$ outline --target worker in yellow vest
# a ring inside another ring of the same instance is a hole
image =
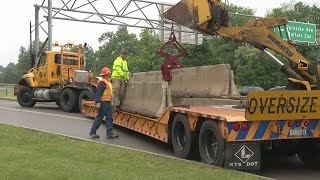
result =
[[[99,112],[94,121],[89,134],[92,138],[99,138],[99,136],[96,132],[98,128],[99,128],[103,118],[106,117],[105,123],[106,125],[106,134],[107,138],[115,138],[119,137],[119,136],[113,133],[113,127],[112,106],[112,98],[113,96],[112,85],[110,81],[111,75],[109,68],[105,67],[103,67],[100,75],[102,78],[98,83],[96,90],[95,97],[95,106],[99,111]]]
[[[124,50],[122,50],[119,55],[115,60],[113,66],[112,74],[113,92],[113,102],[112,100],[113,106],[115,111],[118,111],[122,100],[123,100],[125,91],[125,81],[126,83],[129,79],[129,75],[128,66],[127,62],[128,52]]]

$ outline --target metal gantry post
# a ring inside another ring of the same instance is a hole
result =
[[[160,35],[161,39],[159,40],[164,41],[165,41],[165,35],[164,30],[160,30]],[[161,16],[164,12],[164,5],[157,5],[160,6],[160,14]],[[164,27],[165,27],[165,25],[163,19],[161,19],[161,26]]]
[[[39,25],[40,27],[39,20],[39,11],[40,7],[39,6],[35,6],[35,40],[34,53],[37,54],[38,54],[39,50]]]
[[[51,51],[52,49],[52,0],[48,0],[48,51]]]
[[[0,65],[1,72],[0,70],[1,78],[1,88],[2,86],[1,90],[2,92],[4,85],[4,67]]]

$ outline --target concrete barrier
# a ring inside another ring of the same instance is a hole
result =
[[[125,96],[121,104],[120,109],[124,111],[141,115],[146,116],[152,118],[157,118],[161,116],[164,111],[167,105],[168,101],[166,97],[167,95],[167,89],[165,84],[159,81],[150,81],[148,82],[130,82],[126,83],[126,87]]]
[[[131,82],[137,82],[154,81],[162,81],[163,79],[162,80],[162,75],[161,71],[148,71],[150,72],[145,72],[133,73],[131,78],[130,79]]]
[[[169,88],[173,97],[186,98],[235,98],[240,97],[238,90],[235,85],[234,80],[233,72],[229,64],[219,64],[221,65],[203,66],[188,68],[184,68],[171,70],[172,79],[169,83]],[[129,80],[133,82],[138,81],[162,81],[162,76],[161,71],[152,71],[148,72],[134,73],[131,80]]]
[[[220,65],[208,66],[195,67],[189,68],[175,69],[171,71],[172,77],[172,81],[168,83],[171,91],[172,97],[192,98],[190,97],[197,98],[203,98],[226,97],[231,97],[240,96],[238,92],[234,89],[235,87],[233,79],[233,73],[229,64],[221,64]]]
[[[234,81],[233,72],[229,64],[219,64],[221,65],[204,66],[188,68],[184,68],[171,70],[172,80],[169,82],[163,81],[161,71],[155,71],[136,73],[133,74],[130,80],[127,84],[126,95],[124,103],[120,108],[126,111],[143,115],[150,117],[156,118],[160,116],[166,107],[186,105],[196,106],[219,105],[240,105],[244,103],[244,100],[240,100],[240,95]]]
[[[231,99],[213,98],[172,98],[173,105],[176,106],[181,106],[185,105],[194,106],[204,106],[221,105],[244,105],[246,104],[246,100],[244,99]]]

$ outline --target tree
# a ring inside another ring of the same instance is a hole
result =
[[[6,67],[4,71],[4,83],[11,84],[17,84],[17,83],[19,80],[21,76],[20,75],[20,71],[18,70],[18,66],[13,63],[9,63]]]
[[[98,60],[96,56],[96,53],[94,52],[92,47],[90,46],[88,46],[85,50],[85,54],[86,60],[85,58],[86,63],[85,66],[85,70],[90,71],[91,71],[96,75],[98,75],[100,69],[98,69]]]
[[[233,13],[229,15],[230,17],[231,22],[233,26],[242,26],[247,22],[254,16],[254,12],[253,9],[243,7],[232,4],[231,3],[228,7],[229,12]]]
[[[235,81],[238,86],[257,86],[261,87],[265,89],[269,89],[275,86],[282,85],[286,85],[286,78],[287,78],[284,74],[279,71],[279,67],[266,55],[263,52],[256,49],[249,45],[245,45],[247,46],[242,46],[237,49],[235,53]]]
[[[139,53],[138,48],[138,41],[136,35],[128,32],[127,27],[123,26],[120,26],[116,32],[107,32],[102,34],[99,39],[98,38],[100,44],[102,44],[103,45],[99,47],[99,49],[96,53],[96,57],[98,58],[98,62],[99,66],[98,69],[100,69],[105,66],[111,68],[112,68],[113,62],[118,55],[121,50],[126,50],[129,52],[130,56],[134,56],[138,54]],[[131,57],[129,57],[129,64],[130,66],[130,61]]]
[[[19,73],[27,72],[31,67],[31,60],[30,53],[30,49],[26,49],[26,48],[21,46],[20,48],[20,52],[18,56],[18,60],[17,67],[19,71]]]
[[[294,3],[292,0],[291,2],[282,4],[280,8],[276,8],[271,10],[268,14],[268,16],[275,16],[273,17],[281,16],[288,17],[288,19],[292,21],[304,22],[308,23],[307,22],[315,24],[320,24],[320,18],[319,16],[320,12],[320,8],[315,5],[311,6],[307,5],[300,1],[301,2]]]
[[[21,46],[20,49],[20,51],[18,57],[18,63],[16,64],[12,63],[12,62],[8,64],[6,68],[4,70],[4,82],[7,83],[12,84],[16,84],[24,73],[28,71],[31,67],[31,61],[30,50],[25,48],[26,47]]]
[[[187,58],[182,59],[182,63],[186,66],[189,67],[200,66],[213,65],[217,64],[221,64],[223,63],[223,59],[218,55],[217,56],[216,47],[218,47],[214,45],[214,40],[208,38],[204,38],[203,43],[200,45],[192,45],[186,46],[186,48],[189,52],[189,56],[185,57]]]
[[[161,43],[158,36],[155,32],[154,30],[148,29],[143,29],[139,35],[138,48],[139,53],[129,61],[132,73],[133,72],[141,72],[159,70],[160,68],[161,63],[164,62],[163,58],[155,54],[155,52],[161,45]]]

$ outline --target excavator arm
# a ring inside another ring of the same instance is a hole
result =
[[[211,35],[217,35],[229,38],[235,41],[244,42],[250,44],[266,53],[281,67],[281,71],[285,72],[293,81],[302,83],[309,89],[317,84],[317,70],[315,65],[309,61],[301,54],[297,51],[292,42],[284,40],[273,31],[273,28],[280,26],[287,26],[288,20],[284,17],[268,17],[249,20],[243,27],[232,27],[228,12],[226,5],[219,0],[182,0],[164,13],[164,17],[182,25],[198,31],[204,34]],[[267,50],[270,49],[286,58],[291,62],[291,66],[283,63]]]

